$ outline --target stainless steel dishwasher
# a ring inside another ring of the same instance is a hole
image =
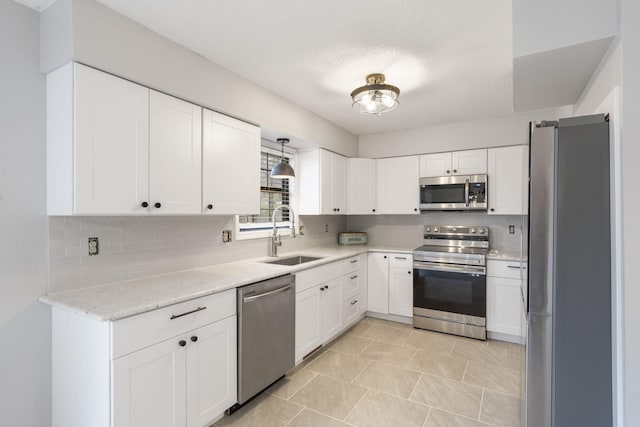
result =
[[[295,365],[295,276],[291,274],[237,288],[238,318],[238,400],[239,406],[245,403],[258,393],[280,378]]]

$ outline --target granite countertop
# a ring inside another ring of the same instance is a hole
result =
[[[487,259],[507,261],[521,261],[521,255],[519,251],[504,251],[495,249],[491,249],[487,254]],[[527,258],[525,254],[522,258],[523,262],[527,262]]]
[[[359,246],[337,246],[321,247],[280,254],[279,258],[295,255],[322,257],[318,260],[294,266],[286,266],[263,263],[271,257],[262,257],[151,277],[107,284],[88,288],[45,295],[39,298],[41,302],[54,306],[63,308],[99,321],[111,321],[200,297],[229,290],[241,286],[275,277],[308,269],[371,251],[411,253],[412,249],[403,247]]]

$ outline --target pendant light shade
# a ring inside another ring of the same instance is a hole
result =
[[[289,139],[285,138],[278,138],[277,142],[281,143],[282,145],[281,161],[272,168],[270,175],[273,178],[282,179],[291,178],[295,177],[295,173],[293,168],[285,161],[284,150],[284,144],[289,143]]]
[[[400,91],[396,86],[385,84],[385,74],[377,73],[367,75],[366,80],[367,84],[352,91],[351,95],[353,103],[352,108],[362,114],[372,115],[378,115],[395,110],[399,104],[398,99]]]

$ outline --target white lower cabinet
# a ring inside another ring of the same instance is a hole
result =
[[[526,271],[526,265],[519,262],[509,261],[487,260],[487,331],[518,337],[522,337],[522,321],[525,308],[521,290],[522,280],[520,276],[520,270]]]
[[[200,298],[111,322],[101,322],[54,307],[53,312],[52,358],[53,374],[52,378],[53,398],[52,425],[56,427],[135,427],[139,426],[170,427],[202,427],[210,425],[237,401],[236,383],[237,361],[237,322],[235,290]]]
[[[295,359],[297,363],[320,346],[330,341],[341,332],[352,325],[364,315],[363,288],[366,284],[366,254],[364,254],[296,273],[296,328]],[[360,279],[365,280],[364,285]]]
[[[413,276],[412,255],[404,253],[374,253],[369,253],[368,272],[368,311],[383,314],[390,314],[408,317],[413,317]]]
[[[393,314],[408,317],[413,317],[413,274],[412,255],[398,254],[390,254],[389,281],[389,314]]]

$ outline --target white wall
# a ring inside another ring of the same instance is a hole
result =
[[[50,312],[47,306],[37,302],[37,298],[46,292],[46,276],[45,155],[45,81],[39,70],[39,14],[10,0],[0,0],[0,56],[2,60],[2,75],[0,82],[0,184],[0,426],[42,427],[50,425]]]
[[[616,0],[535,0],[513,0],[513,46],[514,58],[613,36],[617,34],[618,25]]]
[[[93,0],[59,0],[42,14],[43,39],[49,40],[42,47],[48,51],[42,53],[42,71],[47,72],[62,65],[72,59],[126,78],[153,88],[207,107],[278,131],[281,135],[317,145],[348,156],[357,155],[357,137],[336,125],[249,81],[236,75],[199,55],[163,37]],[[58,31],[66,32],[71,21],[73,26],[73,39],[71,48],[67,46],[70,42],[67,37],[60,37]],[[232,40],[220,40],[220,43],[230,43]],[[74,54],[72,58],[68,56],[69,50]],[[68,13],[73,14],[69,20]]]
[[[376,158],[427,153],[443,152],[487,147],[523,144],[528,140],[528,125],[529,121],[550,120],[555,120],[561,117],[569,117],[574,113],[571,106],[554,109],[516,114],[506,117],[473,121],[457,122],[449,124],[407,130],[391,133],[360,136],[359,141],[359,156],[364,157]]]
[[[575,106],[574,109],[575,116],[592,114],[610,93],[614,87],[622,85],[622,61],[623,51],[621,38],[618,37],[611,45],[590,80]]]
[[[640,199],[637,184],[640,180],[640,168],[638,164],[640,157],[640,15],[640,3],[636,0],[621,0],[622,37],[624,45],[623,57],[622,132],[621,162],[622,166],[622,215],[624,242],[623,241],[624,317],[625,409],[625,426],[640,426],[640,351],[640,311],[637,306],[640,299],[640,228],[638,217],[640,210]]]

